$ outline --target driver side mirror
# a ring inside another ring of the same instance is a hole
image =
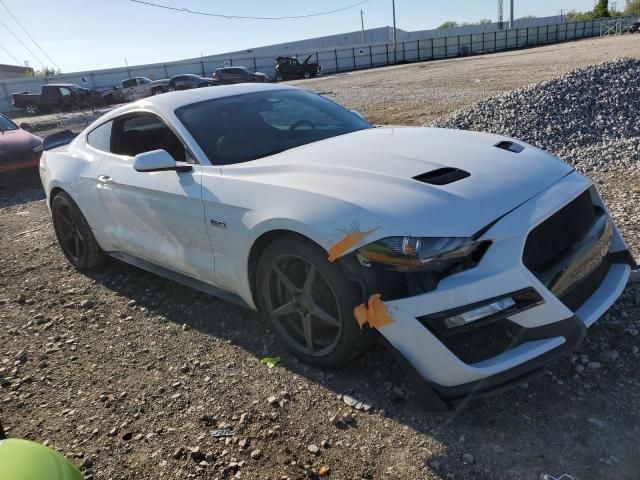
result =
[[[160,149],[138,154],[134,158],[134,169],[139,172],[175,171],[182,172],[191,171],[193,168],[189,165],[179,165],[171,155],[165,150]]]

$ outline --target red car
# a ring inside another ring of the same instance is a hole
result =
[[[24,123],[19,126],[4,115],[0,114],[0,185],[7,185],[17,181],[24,180],[36,177],[38,172],[39,162],[43,150],[42,139],[28,132],[25,128],[29,128],[29,125]]]

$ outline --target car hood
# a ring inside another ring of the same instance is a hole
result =
[[[520,205],[573,171],[572,167],[546,152],[516,140],[524,149],[518,153],[496,147],[499,142],[511,139],[491,134],[446,129],[399,127],[378,127],[335,137],[292,149],[273,156],[223,168],[223,174],[250,177],[254,181],[332,197],[367,211],[370,222],[393,226],[398,233],[420,236],[471,236],[501,216]],[[412,178],[442,168],[453,168],[469,172],[469,176],[445,185],[428,184]],[[358,219],[344,219],[350,222]]]
[[[8,130],[0,133],[0,159],[5,160],[9,160],[11,155],[21,152],[32,150],[41,142],[40,138],[22,129],[15,130]]]

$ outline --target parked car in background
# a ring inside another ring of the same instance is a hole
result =
[[[14,122],[4,115],[0,114],[0,185],[5,186],[14,182],[37,177],[39,161],[43,151],[42,144],[42,139],[28,132],[29,124],[24,123],[18,126]]]
[[[633,23],[629,25],[629,27],[625,30],[629,33],[640,33],[640,21],[637,21]]]
[[[43,85],[40,93],[36,93],[20,92],[12,94],[12,105],[16,108],[24,108],[27,114],[32,115],[49,112],[55,110],[64,110],[75,109],[85,107],[91,107],[102,106],[107,104],[120,103],[123,99],[121,87],[115,87],[103,90],[87,89],[74,84],[66,84],[60,83]]]
[[[122,81],[122,86],[123,96],[125,101],[133,101],[168,91],[169,79],[152,80],[145,77],[134,77]]]
[[[319,63],[309,62],[312,55],[309,55],[301,64],[296,57],[280,56],[275,59],[276,65],[276,80],[279,81],[287,79],[302,78],[309,79],[307,78],[315,77],[321,70]]]
[[[254,72],[246,67],[224,67],[216,70],[214,74],[214,79],[218,81],[221,84],[252,83],[259,83],[268,81],[268,76],[261,72]]]
[[[284,346],[302,360],[319,367],[338,367],[364,352],[378,335],[384,337],[391,350],[410,365],[431,391],[429,410],[443,409],[471,395],[516,385],[579,346],[589,329],[621,295],[635,262],[593,183],[556,157],[521,141],[487,133],[421,127],[375,127],[358,115],[321,96],[302,89],[272,84],[244,84],[171,93],[111,110],[63,147],[45,151],[39,168],[58,243],[70,263],[80,271],[96,267],[107,255],[254,309],[260,309]]]
[[[168,83],[168,90],[170,91],[185,90],[204,87],[217,85],[219,83],[214,79],[193,74],[183,74],[171,78]]]

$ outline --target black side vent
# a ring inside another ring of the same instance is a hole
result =
[[[425,183],[436,185],[446,185],[470,176],[470,173],[456,168],[446,167],[438,169],[413,177],[416,180]]]
[[[514,143],[510,141],[502,141],[497,144],[494,146],[501,149],[510,151],[514,153],[519,153],[524,150],[523,146],[516,143]]]

